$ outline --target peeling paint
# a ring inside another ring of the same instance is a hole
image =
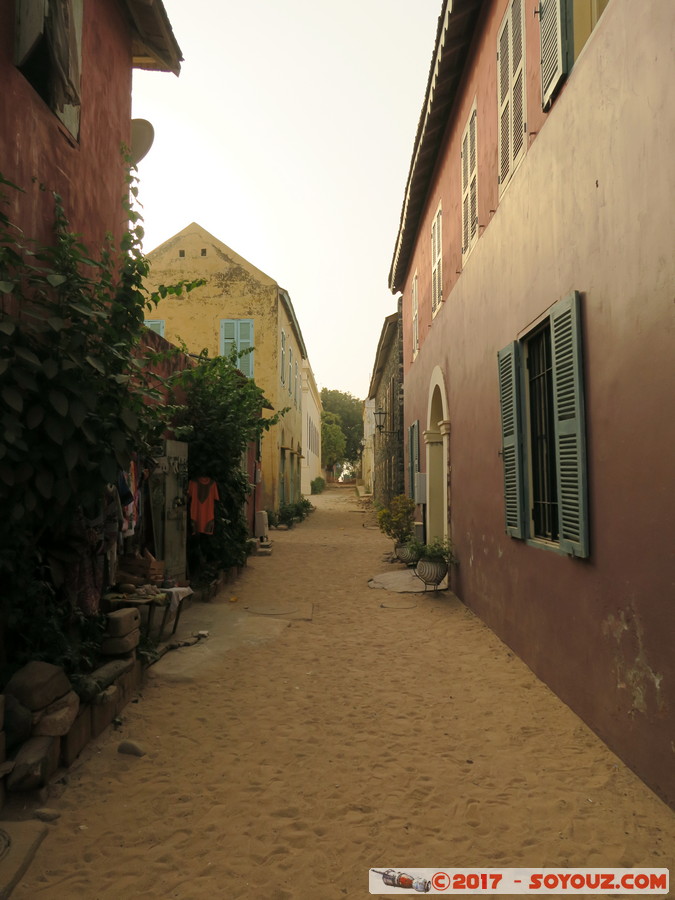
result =
[[[614,658],[617,682],[617,688],[629,691],[631,703],[630,716],[638,712],[647,715],[652,704],[659,713],[665,708],[661,691],[662,675],[654,671],[648,661],[644,645],[644,631],[640,619],[631,605],[625,610],[619,610],[617,615],[611,614],[602,622],[602,634],[615,642]]]

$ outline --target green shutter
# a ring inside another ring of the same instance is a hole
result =
[[[553,390],[559,514],[559,539],[561,549],[574,556],[585,557],[589,555],[585,427],[580,309],[580,295],[574,292],[553,306],[550,317],[553,371]]]
[[[505,517],[506,531],[511,537],[521,538],[525,537],[522,474],[522,439],[520,419],[520,346],[518,342],[514,342],[498,352],[499,383],[502,435],[502,455],[504,478]]]
[[[236,345],[236,320],[225,319],[220,322],[220,356],[229,357],[233,349]]]
[[[417,420],[408,428],[409,480],[409,496],[419,502],[415,495],[415,476],[419,471],[419,421]]]
[[[249,378],[253,378],[254,367],[253,336],[253,320],[243,319],[238,321],[238,349],[240,353],[244,351],[250,351],[241,356],[238,361],[238,368]]]
[[[35,48],[45,29],[45,20],[47,12],[47,0],[17,0],[16,4],[15,47],[15,65],[22,66]]]
[[[545,111],[550,107],[554,94],[567,73],[566,20],[566,0],[541,0],[539,11],[540,26],[542,107]]]

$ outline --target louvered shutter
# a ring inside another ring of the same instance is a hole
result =
[[[468,128],[464,135],[462,143],[461,165],[462,171],[462,254],[467,253],[469,246],[469,132]]]
[[[431,244],[432,268],[432,312],[435,311],[437,303],[437,280],[436,257],[436,246],[437,224],[436,218],[435,217],[432,223]]]
[[[566,49],[566,0],[541,0],[540,5],[541,76],[542,98],[542,107],[545,111],[550,107],[552,99],[559,85],[564,78],[567,70]]]
[[[511,102],[512,106],[511,118],[512,122],[512,153],[511,162],[512,172],[517,161],[525,149],[525,102],[524,29],[522,0],[513,0],[511,8],[511,34],[512,98]]]
[[[510,55],[511,38],[510,40],[511,18],[510,13],[506,18],[498,37],[498,97],[499,119],[498,137],[499,153],[499,185],[504,185],[508,179],[511,168],[511,83],[510,74],[511,70]]]
[[[580,310],[580,298],[578,292],[574,292],[553,306],[550,314],[552,355],[554,415],[559,515],[559,540],[561,549],[575,556],[585,557],[589,555],[585,427]]]
[[[469,236],[470,243],[472,243],[477,233],[478,227],[477,202],[477,112],[474,108],[471,116],[469,126],[469,211],[470,215]]]
[[[240,320],[237,322],[238,328],[238,338],[237,342],[239,352],[251,350],[238,358],[238,367],[246,377],[252,378],[254,369],[253,362],[253,320]]]
[[[413,444],[414,424],[408,427],[408,465],[409,485],[408,496],[414,499],[415,495],[414,474],[414,453]]]
[[[505,514],[506,532],[512,537],[523,538],[525,534],[522,474],[522,438],[520,420],[520,346],[518,342],[514,342],[498,352],[498,361],[502,438],[502,455],[504,482]]]
[[[221,321],[220,326],[220,356],[229,357],[234,347],[236,347],[236,324],[235,320],[226,319]]]
[[[286,347],[286,336],[284,331],[282,329],[281,334],[281,371],[280,378],[282,385],[285,383],[285,369]]]

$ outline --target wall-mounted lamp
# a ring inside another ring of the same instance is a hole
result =
[[[385,431],[385,422],[387,415],[386,411],[379,407],[374,413],[375,425],[377,431],[381,434],[394,435],[398,435],[399,431]]]

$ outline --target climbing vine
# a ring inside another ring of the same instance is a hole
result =
[[[60,196],[54,194],[54,240],[45,246],[25,237],[7,216],[8,192],[21,189],[0,175],[0,416],[0,501],[4,513],[0,520],[0,575],[3,585],[3,621],[18,634],[41,627],[31,620],[36,591],[50,611],[43,619],[53,633],[59,613],[55,596],[63,576],[63,564],[74,551],[66,545],[69,528],[78,510],[90,513],[98,508],[106,484],[117,480],[118,471],[127,467],[133,451],[147,451],[165,428],[170,411],[163,407],[148,375],[140,347],[145,310],[154,306],[160,297],[194,287],[186,282],[149,293],[143,285],[150,267],[140,248],[143,235],[141,218],[131,202],[124,201],[130,224],[117,250],[110,237],[95,258],[70,228]],[[131,197],[138,193],[133,176],[129,176]],[[24,638],[27,644],[40,642],[35,635]]]

